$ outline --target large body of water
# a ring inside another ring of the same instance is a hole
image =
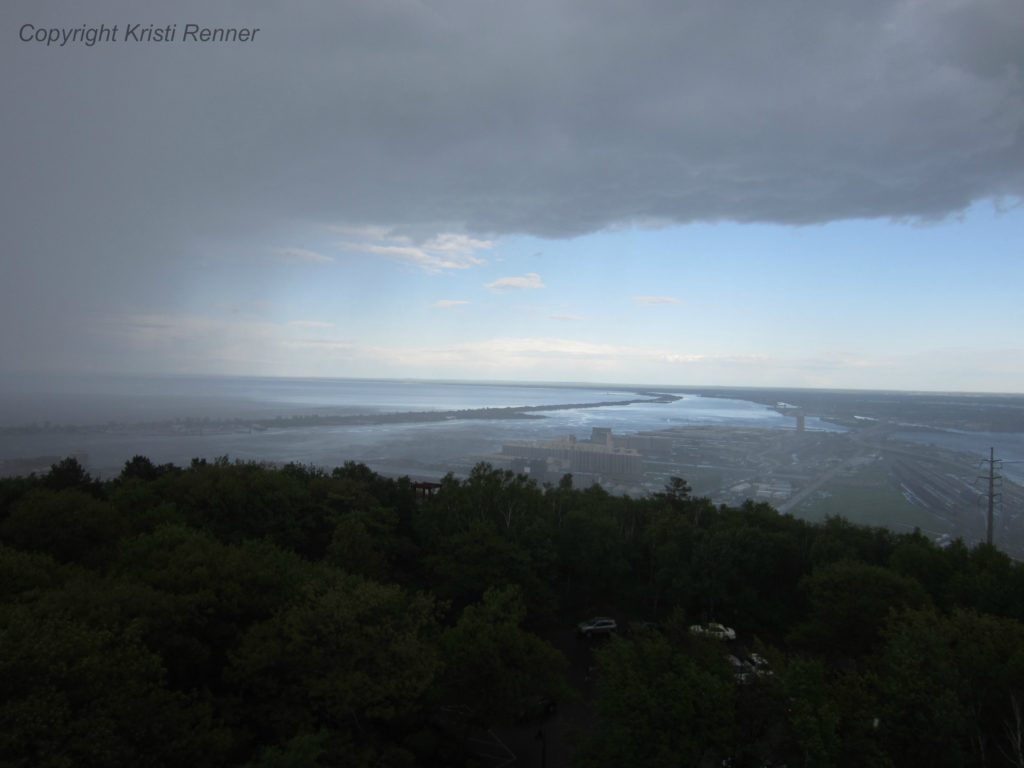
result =
[[[272,419],[276,417],[457,410],[536,405],[585,404],[572,409],[542,412],[539,418],[516,420],[502,419],[360,426],[323,426],[195,431],[178,434],[169,429],[123,430],[117,427],[73,432],[52,430],[0,435],[0,460],[75,454],[83,456],[90,469],[105,476],[116,473],[129,457],[140,453],[159,463],[187,464],[192,458],[227,455],[233,459],[308,463],[330,467],[352,459],[393,471],[399,467],[413,474],[430,474],[430,468],[500,451],[503,442],[520,439],[545,439],[572,434],[583,439],[597,425],[623,433],[696,425],[793,430],[795,421],[755,402],[687,395],[673,402],[643,402],[626,406],[586,407],[590,404],[644,397],[630,388],[373,380],[236,378],[149,378],[95,379],[68,386],[57,382],[29,387],[8,384],[0,399],[0,427],[33,424],[118,425],[201,419]],[[818,419],[807,419],[807,429],[842,430]]]
[[[220,419],[243,418],[257,419],[304,414],[331,415],[357,413],[453,410],[616,400],[635,396],[631,391],[602,388],[381,380],[232,377],[140,377],[136,378],[92,378],[73,383],[58,381],[27,384],[9,384],[0,394],[0,426],[13,426],[48,421],[55,424],[101,424],[109,422],[151,422],[171,419],[202,418]]]

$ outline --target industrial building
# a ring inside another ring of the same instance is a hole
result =
[[[643,476],[643,458],[639,450],[630,444],[633,440],[640,440],[638,444],[653,451],[671,452],[671,441],[666,438],[635,436],[627,438],[613,436],[611,429],[594,427],[589,441],[578,441],[574,435],[547,441],[525,441],[509,443],[502,446],[502,455],[512,459],[512,467],[518,471],[528,469],[530,476],[540,480],[542,474],[547,477],[558,476],[565,473],[592,475],[609,478],[636,480]]]

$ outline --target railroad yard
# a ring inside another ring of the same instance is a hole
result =
[[[708,496],[718,503],[739,504],[748,499],[770,503],[781,512],[816,520],[837,514],[857,523],[886,526],[898,531],[919,530],[940,542],[959,537],[971,544],[985,539],[989,466],[976,455],[894,438],[899,426],[875,423],[843,433],[696,427],[682,428],[656,433],[673,439],[672,459],[646,463],[644,488],[654,490],[674,475],[686,478],[697,495]],[[1024,488],[1004,476],[995,483],[994,543],[1016,557],[1024,557]]]

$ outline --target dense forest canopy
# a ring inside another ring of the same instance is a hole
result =
[[[523,476],[480,465],[464,481],[449,475],[431,490],[349,463],[330,472],[297,464],[278,468],[218,459],[181,468],[134,457],[115,480],[99,481],[69,458],[43,476],[0,480],[0,766],[192,765],[196,766],[479,765],[468,738],[478,729],[516,724],[530,702],[588,700],[594,723],[571,744],[579,766],[1023,766],[1024,758],[1024,568],[990,546],[938,548],[924,536],[854,526],[838,518],[812,525],[759,504],[717,508],[678,479],[650,499],[615,497],[599,488],[574,489],[570,478],[542,488]],[[593,658],[594,688],[577,691],[556,638],[592,614],[616,617],[621,631],[609,641],[585,644]],[[689,630],[712,620],[734,627],[739,639],[729,645]],[[740,653],[764,661],[755,674],[736,671]]]

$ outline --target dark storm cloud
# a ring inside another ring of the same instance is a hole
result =
[[[303,224],[384,225],[425,238],[446,231],[570,236],[620,224],[721,220],[811,223],[854,217],[942,217],[979,198],[1024,193],[1024,5],[1018,0],[803,2],[548,0],[453,0],[447,1],[353,0],[346,2],[257,3],[6,2],[2,8],[2,241],[5,277],[1,321],[27,310],[39,328],[72,310],[97,311],[101,303],[136,306],[186,290],[200,247],[259,242],[275,228]],[[137,23],[260,27],[256,40],[245,44],[151,44],[51,47],[18,41],[20,25],[67,26]],[[4,350],[20,348],[9,329]]]

